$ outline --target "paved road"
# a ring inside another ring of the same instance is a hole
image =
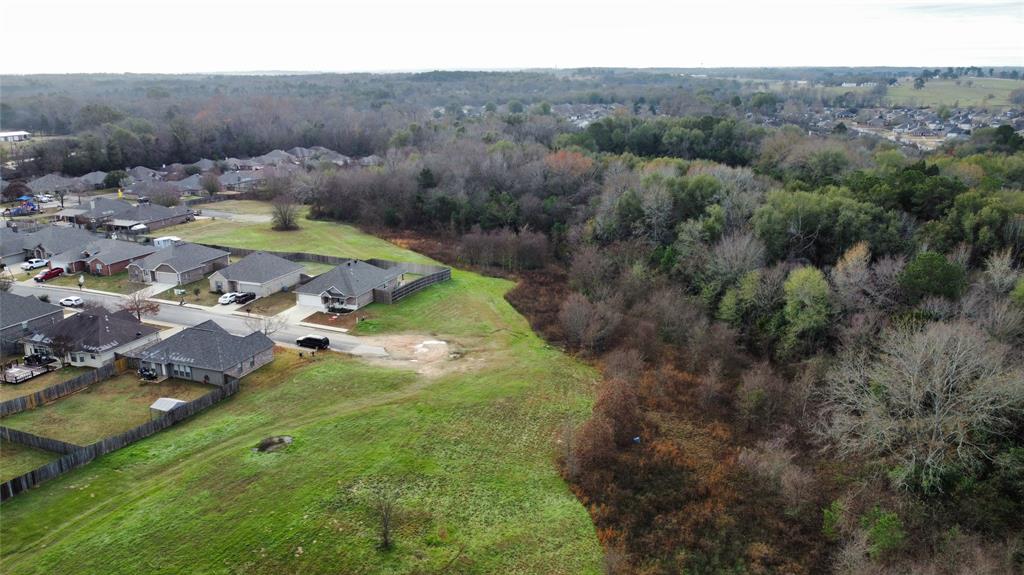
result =
[[[386,357],[387,353],[383,348],[364,344],[358,337],[334,331],[324,330],[291,324],[287,324],[268,336],[276,342],[288,347],[296,347],[294,342],[299,337],[309,334],[328,337],[331,342],[330,349],[354,355],[374,357]],[[155,315],[143,315],[163,322],[187,327],[193,326],[211,319],[226,330],[237,335],[245,335],[255,330],[246,318],[235,315],[216,314],[194,307],[160,303],[160,312]],[[78,295],[88,302],[98,302],[111,309],[116,309],[122,299],[120,296],[80,291],[77,288],[23,283],[15,283],[11,291],[20,295],[35,295],[48,294],[53,303],[68,295]]]

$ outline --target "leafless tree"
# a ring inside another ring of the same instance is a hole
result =
[[[870,260],[870,254],[866,242],[859,242],[846,251],[831,271],[831,280],[840,304],[846,311],[857,311],[863,309],[867,298],[865,291],[869,285],[871,279]]]
[[[298,221],[299,211],[299,207],[289,196],[283,195],[275,199],[272,204],[272,214],[273,230],[286,231],[297,230],[299,227]]]
[[[918,331],[896,330],[886,335],[877,354],[861,352],[845,353],[826,376],[827,385],[822,395],[826,423],[821,432],[836,446],[840,455],[866,454],[891,458],[899,467],[903,484],[918,482],[926,488],[936,488],[940,475],[956,467],[969,468],[987,455],[985,438],[1002,433],[1019,415],[1024,404],[1024,372],[1010,360],[1008,347],[995,341],[967,322],[945,323],[935,322]]]
[[[722,284],[727,286],[736,283],[745,273],[758,269],[764,264],[765,248],[764,244],[749,231],[742,231],[730,234],[724,237],[713,247],[709,270]]]
[[[1022,273],[1014,264],[1012,249],[1008,247],[1002,251],[991,254],[985,261],[985,277],[988,284],[992,289],[998,293],[1008,293],[1014,286]]]
[[[286,326],[287,322],[286,317],[278,315],[270,316],[255,314],[250,313],[245,320],[247,327],[253,332],[260,332],[268,336],[273,334]]]
[[[59,360],[62,365],[66,362],[68,357],[71,352],[75,351],[71,338],[66,334],[59,334],[51,339],[48,346],[53,356]]]
[[[140,290],[127,295],[118,306],[120,310],[128,311],[134,315],[141,321],[143,315],[157,315],[160,310],[160,305],[156,302],[148,300],[143,292],[145,290]]]
[[[216,173],[209,172],[200,177],[200,184],[203,190],[212,196],[222,191],[222,187],[220,181]]]
[[[379,548],[383,550],[389,550],[393,543],[393,532],[400,495],[398,488],[388,484],[381,484],[374,487],[371,494],[371,503],[373,511],[378,523],[379,543]]]

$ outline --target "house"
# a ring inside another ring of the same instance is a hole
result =
[[[2,131],[0,134],[0,142],[14,142],[27,140],[31,138],[31,134],[26,131]]]
[[[255,189],[264,181],[265,177],[257,171],[233,171],[222,174],[218,178],[222,187],[227,190],[234,191],[246,191]]]
[[[107,173],[102,171],[94,171],[80,177],[79,181],[86,187],[94,189],[103,189]]]
[[[212,248],[198,244],[180,242],[159,250],[142,259],[128,265],[130,281],[145,283],[163,283],[175,285],[183,285],[202,279],[205,275],[229,265],[229,252]]]
[[[65,177],[58,174],[51,173],[29,181],[27,185],[35,194],[52,193],[67,193],[81,190],[83,186],[79,179]]]
[[[230,334],[211,319],[192,327],[187,328],[164,340],[137,351],[130,356],[139,359],[140,368],[154,369],[159,377],[171,377],[217,385],[222,385],[241,378],[273,360],[274,342],[261,332],[257,331],[243,337]]]
[[[21,237],[21,247],[24,254],[22,260],[33,258],[50,259],[53,255],[66,252],[76,247],[82,246],[98,238],[91,232],[82,229],[49,225],[37,231],[27,233],[21,232],[16,233]],[[3,241],[8,241],[6,236]]]
[[[299,283],[303,266],[275,255],[263,252],[255,252],[234,263],[211,274],[209,278],[211,291],[220,293],[229,292],[253,292],[258,297],[264,297],[291,288]]]
[[[137,182],[159,180],[161,176],[160,173],[155,170],[142,166],[137,166],[128,170],[128,174],[133,180]]]
[[[59,306],[44,302],[32,296],[23,296],[0,291],[0,352],[5,354],[16,353],[22,348],[21,339],[42,328],[51,326],[63,319],[63,309]]]
[[[374,302],[374,290],[391,290],[397,286],[403,273],[400,267],[384,269],[359,260],[349,260],[331,270],[314,278],[307,283],[295,289],[298,305],[322,308],[325,311],[353,311]]]
[[[169,183],[177,188],[177,191],[182,194],[193,194],[203,190],[203,186],[201,180],[201,176],[197,173],[180,180]]]
[[[109,276],[125,270],[130,263],[155,252],[158,248],[154,246],[113,239],[100,238],[96,239],[85,245],[76,247],[63,253],[54,255],[50,261],[50,267],[61,267],[70,273],[86,271],[95,275]]]
[[[142,323],[129,311],[109,312],[105,311],[93,312],[87,311],[72,315],[49,326],[42,327],[33,334],[22,339],[25,355],[38,354],[56,357],[71,365],[97,368],[112,363],[116,353],[124,354],[155,342],[159,339],[159,329]]]
[[[217,164],[212,159],[203,158],[198,161],[190,165],[198,168],[202,172],[206,172],[211,170],[215,168]]]
[[[17,228],[0,227],[0,263],[4,266],[10,266],[17,265],[26,260],[23,244],[23,239],[26,234],[18,232]]]
[[[167,207],[155,204],[143,204],[135,205],[123,200],[99,197],[90,199],[88,203],[80,207],[66,208],[56,213],[54,218],[92,227],[104,226],[113,231],[138,231],[142,225],[150,231],[194,220],[193,211],[186,206]]]

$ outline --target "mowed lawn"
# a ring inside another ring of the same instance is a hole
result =
[[[29,395],[56,384],[66,381],[91,370],[91,368],[84,368],[71,366],[67,366],[36,377],[19,384],[4,384],[0,383],[0,401],[5,401],[22,396]]]
[[[270,223],[247,223],[232,221],[202,219],[161,230],[161,234],[178,236],[187,241],[226,246],[277,251],[313,253],[351,257],[361,259],[376,258],[425,263],[432,262],[429,258],[361,232],[354,227],[337,223],[299,218],[300,229],[293,231],[273,231]]]
[[[83,390],[35,409],[26,411],[0,419],[1,425],[79,445],[85,445],[128,430],[150,419],[149,406],[159,397],[171,397],[188,401],[195,399],[213,390],[212,386],[172,379],[157,383],[141,384],[138,376],[133,373],[127,373],[90,386]]]
[[[276,361],[245,379],[238,395],[187,421],[6,502],[0,532],[0,557],[7,573],[351,573],[599,573],[602,553],[588,514],[558,475],[555,464],[558,431],[567,421],[580,422],[590,412],[595,371],[545,344],[503,297],[513,283],[457,271],[450,282],[427,289],[393,306],[376,306],[372,323],[360,329],[374,334],[412,332],[450,340],[464,352],[443,374],[427,378],[410,370],[333,353],[320,353],[314,358],[279,349]],[[394,549],[380,552],[369,493],[385,484],[399,490]],[[344,237],[358,232],[346,226],[322,251],[327,254],[363,244],[366,256],[425,259],[369,237]],[[274,435],[292,435],[294,443],[276,453],[255,453],[252,448],[262,439]]]
[[[218,305],[218,300],[221,294],[210,291],[210,284],[208,276],[201,279],[182,286],[176,286],[154,296],[158,299],[174,301],[179,301],[183,297],[186,303],[208,306]],[[175,294],[175,290],[185,290],[185,296],[180,296]],[[195,294],[198,288],[198,295]]]
[[[60,457],[60,454],[37,449],[6,441],[0,441],[0,482],[15,478],[54,460]]]
[[[62,275],[46,282],[49,285],[54,285],[79,288],[79,277],[84,275],[84,288],[123,294],[129,294],[147,287],[144,283],[130,282],[127,270],[108,276],[94,275],[82,272]],[[83,299],[88,300],[88,291],[80,294]]]
[[[1010,107],[1009,95],[1013,90],[1024,87],[1024,81],[995,78],[962,78],[957,86],[957,80],[929,80],[921,90],[914,89],[912,83],[907,82],[888,88],[886,100],[890,103],[905,106],[929,106],[936,107],[944,105],[950,107],[958,104],[963,107],[976,106]]]

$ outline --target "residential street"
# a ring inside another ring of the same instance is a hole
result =
[[[331,342],[330,349],[354,355],[373,357],[386,357],[387,353],[382,347],[363,344],[358,337],[332,330],[325,330],[298,325],[292,319],[282,327],[268,336],[277,343],[289,347],[295,347],[295,340],[299,337],[309,334],[328,337]],[[191,306],[160,303],[160,312],[154,316],[145,316],[167,323],[187,327],[193,326],[211,319],[228,331],[237,335],[245,335],[253,331],[245,317],[231,314],[216,314]],[[79,295],[88,302],[98,302],[111,309],[117,309],[122,297],[117,295],[100,293],[89,291],[83,292],[74,288],[35,284],[30,281],[13,284],[12,292],[21,295],[34,295],[48,294],[53,303],[69,295]],[[285,317],[292,317],[285,312]]]

